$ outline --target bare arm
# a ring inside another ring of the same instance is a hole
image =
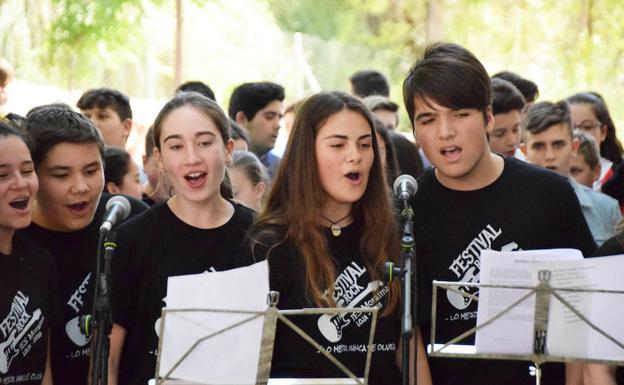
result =
[[[565,364],[565,385],[583,385],[583,364],[578,362],[569,362]]]
[[[47,349],[45,369],[43,377],[41,384],[44,385],[53,385],[52,373],[51,364],[51,334],[49,330],[48,331],[48,338]]]
[[[409,382],[412,385],[432,385],[432,381],[427,359],[419,329],[417,329],[414,336],[413,335],[410,341],[410,362],[414,363],[413,360],[416,348],[418,349],[417,360],[414,364],[410,365]],[[402,368],[402,339],[401,339],[395,357],[398,368]]]
[[[600,385],[617,385],[615,376],[617,367],[615,366],[600,364],[583,364],[583,384]]]
[[[419,327],[418,329],[417,327],[416,332],[417,343],[416,344],[418,353],[417,354],[417,358],[416,367],[418,376],[417,381],[417,385],[432,385],[433,383],[430,370],[428,363],[428,359],[425,350],[424,345]]]
[[[113,324],[110,336],[110,349],[108,367],[108,385],[117,385],[118,381],[118,374],[119,364],[125,340],[126,334],[126,330],[121,326],[117,324]]]

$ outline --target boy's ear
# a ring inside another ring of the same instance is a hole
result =
[[[114,183],[110,181],[106,183],[106,190],[110,193],[115,194],[119,194],[120,192],[120,190],[118,186]]]
[[[486,133],[490,133],[493,129],[494,128],[495,120],[493,114],[492,106],[488,106],[486,110],[486,123],[485,127],[486,129]]]
[[[122,122],[123,130],[123,136],[127,139],[129,136],[132,126],[132,119],[128,118]]]
[[[600,163],[595,166],[595,167],[591,169],[592,180],[595,181],[599,180],[601,172],[601,167]]]
[[[242,111],[238,111],[235,116],[235,119],[236,123],[242,126],[246,126],[247,120],[245,113]]]

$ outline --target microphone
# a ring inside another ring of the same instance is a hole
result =
[[[396,197],[400,200],[407,200],[414,196],[416,192],[418,187],[416,179],[410,175],[404,174],[396,178],[393,185],[393,190]]]
[[[131,205],[127,198],[121,195],[117,195],[109,199],[106,205],[106,210],[102,224],[100,227],[100,232],[108,232],[118,223],[124,220],[129,216],[131,209]]]

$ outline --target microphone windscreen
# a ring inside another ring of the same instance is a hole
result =
[[[395,196],[399,196],[399,195],[407,193],[411,197],[416,194],[417,188],[417,183],[416,179],[412,176],[407,174],[403,174],[396,178],[393,185],[393,189]]]
[[[127,218],[131,211],[131,205],[128,199],[121,195],[115,195],[107,201],[106,206],[107,213],[115,205],[119,206],[117,211],[119,220],[123,220]]]

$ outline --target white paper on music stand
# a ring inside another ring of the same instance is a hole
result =
[[[574,357],[607,360],[624,361],[624,350],[594,330],[590,326],[568,310],[557,300],[551,298],[547,344],[548,353],[555,356]],[[624,281],[621,276],[624,271],[624,255],[585,259],[576,263],[572,266],[565,264],[556,264],[552,265],[553,273],[553,287],[571,287],[589,289],[614,290],[624,290]],[[624,317],[624,294],[597,293],[559,293],[581,311],[590,321],[620,342],[624,342],[624,329],[621,324]]]
[[[168,278],[167,308],[176,309],[203,308],[254,311],[265,311],[267,307],[266,298],[269,290],[268,273],[268,263],[264,261],[250,266],[221,272],[214,272]],[[207,384],[255,384],[256,380],[263,326],[263,316],[202,342],[169,377],[183,380]],[[206,312],[191,312],[177,313],[166,313],[164,336],[159,372],[159,376],[163,377],[182,356],[187,349],[199,339],[251,316],[250,314],[241,314]]]
[[[537,272],[547,264],[556,261],[583,260],[583,255],[576,249],[551,249],[549,250],[538,250],[503,252],[484,250],[480,257],[481,266],[480,275],[481,284],[523,286],[534,286],[538,284]],[[487,326],[477,331],[475,341],[476,353],[514,354],[525,355],[533,353],[533,341],[535,305],[535,296],[531,295],[527,299]],[[477,326],[490,319],[531,290],[484,288],[480,288],[477,315]]]

